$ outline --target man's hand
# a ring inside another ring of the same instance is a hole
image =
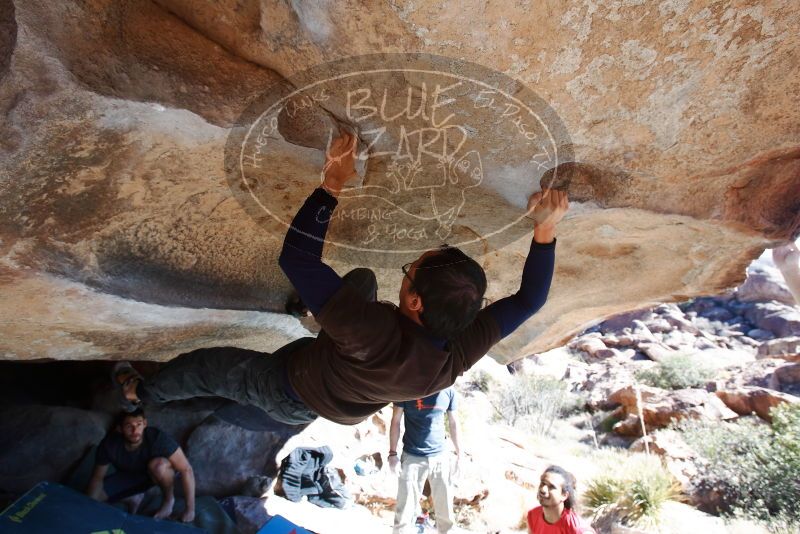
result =
[[[396,474],[399,463],[399,458],[397,455],[393,455],[388,457],[388,464],[390,471],[392,474]]]
[[[335,197],[340,193],[342,188],[349,179],[357,175],[355,169],[355,157],[357,142],[357,136],[343,131],[340,137],[333,139],[326,155],[326,159],[324,170],[323,188]]]
[[[193,521],[195,517],[195,511],[192,507],[191,509],[187,507],[181,515],[180,520],[185,523],[189,523]]]
[[[460,473],[462,456],[461,453],[456,453],[456,455],[452,465],[451,472],[451,478],[457,478]]]
[[[566,191],[561,191],[549,189],[544,190],[533,194],[529,197],[527,209],[527,216],[534,220],[536,226],[554,226],[561,220],[568,209],[568,197]]]
[[[543,191],[534,193],[529,197],[526,216],[530,218],[534,221],[534,240],[539,243],[548,243],[552,241],[555,235],[555,229],[556,225],[563,217],[569,206],[567,192],[549,189]]]

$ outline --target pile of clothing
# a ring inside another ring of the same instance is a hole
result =
[[[304,496],[311,502],[322,507],[344,508],[353,502],[337,470],[327,466],[333,457],[330,447],[324,446],[317,448],[296,448],[286,457],[282,460],[278,476],[282,490],[286,498],[297,503]]]

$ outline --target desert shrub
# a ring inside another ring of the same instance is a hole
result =
[[[734,509],[733,512],[725,517],[727,530],[731,534],[748,534],[768,532],[772,534],[797,534],[800,530],[800,524],[796,519],[792,519],[788,514],[782,512],[764,519],[750,516],[749,514],[741,509]]]
[[[617,412],[610,412],[600,421],[597,428],[600,432],[605,433],[612,432],[614,425],[622,420],[622,418],[614,414]]]
[[[568,416],[587,413],[587,403],[590,396],[585,392],[580,391],[576,392],[567,392],[561,411],[561,416]]]
[[[484,370],[480,369],[473,372],[468,382],[468,386],[472,389],[476,389],[484,393],[488,393],[495,388],[497,382],[495,378],[491,376],[491,374]]]
[[[519,374],[513,376],[511,380],[496,392],[493,399],[493,404],[499,416],[510,425],[521,427],[537,435],[545,435],[549,434],[556,419],[565,415],[575,408],[574,396],[568,391],[565,383],[553,378]]]
[[[636,378],[641,382],[648,385],[665,389],[678,389],[700,387],[715,377],[715,371],[707,366],[697,359],[687,354],[678,354],[665,359],[657,364],[654,369],[643,370],[636,373]]]
[[[583,495],[584,506],[594,514],[602,513],[610,507],[614,505],[621,499],[624,489],[624,485],[620,479],[607,476],[602,476],[592,480],[588,485],[586,490]]]
[[[678,423],[675,427],[683,432],[685,441],[704,459],[698,463],[701,473],[701,488],[721,495],[720,512],[751,517],[767,522],[773,531],[778,532],[800,528],[800,404],[785,403],[771,410],[773,426],[754,420],[744,420],[740,422],[723,424],[689,420]]]
[[[659,458],[639,454],[619,457],[603,472],[612,473],[595,478],[589,482],[583,496],[583,502],[587,509],[597,518],[611,514],[625,525],[637,527],[649,526],[657,523],[662,506],[667,501],[679,498],[679,485],[663,466]]]

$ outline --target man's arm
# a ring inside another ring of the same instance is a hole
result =
[[[337,198],[344,184],[355,175],[354,158],[357,139],[354,135],[343,134],[340,138],[334,139],[326,156],[325,173],[322,185],[309,196],[294,218],[285,238],[279,261],[280,266],[294,286],[303,302],[313,314],[317,315],[329,298],[341,288],[343,282],[336,272],[321,260],[325,238],[331,216],[337,205]]]
[[[450,396],[449,403],[447,409],[447,416],[449,433],[456,453],[456,459],[451,470],[451,475],[455,476],[459,473],[461,460],[462,457],[460,443],[460,430],[456,415],[456,413],[458,402],[458,395],[455,389],[451,387],[448,391]]]
[[[461,452],[459,437],[460,427],[457,421],[457,418],[454,411],[447,411],[448,419],[448,424],[450,437],[453,443],[454,448],[457,455],[460,456]]]
[[[90,479],[86,492],[91,498],[104,503],[108,498],[103,488],[103,481],[107,473],[109,467],[109,463],[104,465],[96,465]]]
[[[389,446],[388,461],[391,472],[395,472],[398,463],[397,448],[399,441],[402,417],[403,417],[403,408],[395,405],[393,409],[389,435]]]
[[[450,437],[453,443],[456,455],[456,462],[453,471],[455,473],[459,472],[460,463],[462,456],[462,452],[459,439],[460,428],[454,411],[447,411],[448,420],[448,424]]]
[[[192,468],[181,448],[179,446],[172,455],[168,459],[174,470],[180,473],[182,482],[184,495],[186,502],[186,507],[181,517],[181,522],[193,522],[195,515],[195,480]]]
[[[555,254],[555,234],[556,226],[568,209],[568,200],[566,192],[547,190],[530,196],[528,208],[534,221],[534,235],[529,253],[525,261],[520,288],[517,293],[494,303],[486,308],[500,327],[501,338],[507,336],[534,314],[545,304],[554,272]]]

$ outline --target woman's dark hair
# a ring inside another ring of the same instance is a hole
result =
[[[552,465],[547,467],[543,473],[553,473],[561,476],[564,481],[563,491],[568,493],[568,496],[564,504],[565,508],[573,510],[577,507],[577,501],[575,493],[576,479],[574,475],[558,465]]]
[[[448,339],[465,329],[475,318],[481,308],[487,284],[484,270],[477,262],[455,247],[446,247],[436,254],[426,258],[417,266],[413,282],[414,291],[422,298],[423,308],[420,318],[424,326],[434,335]]]

